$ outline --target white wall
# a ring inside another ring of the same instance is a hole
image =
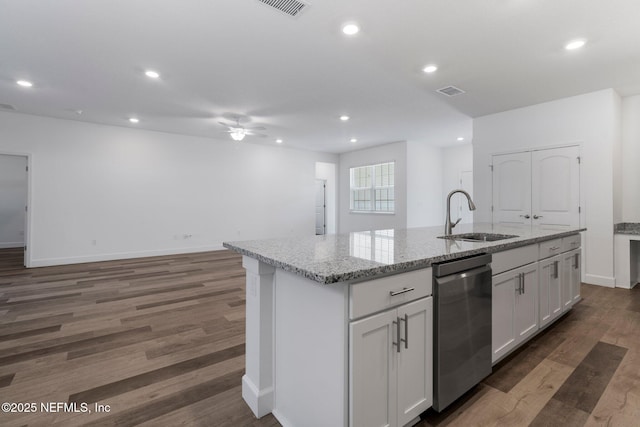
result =
[[[316,165],[316,178],[321,179],[326,181],[325,188],[325,201],[326,205],[325,212],[325,216],[326,234],[335,234],[337,230],[337,165],[333,163],[317,162]]]
[[[622,222],[640,222],[640,95],[627,97],[622,100],[622,213]]]
[[[24,246],[25,220],[25,207],[27,203],[27,174],[26,170],[27,162],[27,158],[23,156],[4,155],[0,154],[0,248],[12,248]]]
[[[340,154],[339,179],[339,233],[376,229],[407,228],[407,142],[398,142],[371,148]],[[396,209],[394,214],[376,214],[350,213],[349,169],[353,167],[383,163],[395,160],[395,205]]]
[[[315,161],[336,162],[337,156],[248,143],[235,143],[229,140],[218,140],[9,113],[0,113],[0,152],[31,153],[31,266],[37,266],[215,249],[220,249],[222,241],[314,234]]]
[[[475,221],[491,221],[491,175],[489,167],[492,153],[514,151],[539,147],[579,143],[582,148],[581,187],[586,231],[583,246],[586,273],[583,281],[612,287],[614,283],[613,260],[614,184],[614,146],[618,144],[620,119],[620,98],[614,90],[604,90],[596,92],[478,118],[474,120],[474,166],[474,185],[475,199],[478,209],[475,214]]]
[[[443,226],[446,219],[446,198],[451,190],[462,188],[460,181],[462,172],[473,172],[473,146],[470,144],[465,144],[443,149],[443,191],[442,198],[443,202],[442,221]],[[466,197],[458,193],[452,196],[451,203],[451,215],[454,222],[459,217],[463,219],[460,223],[469,223],[473,222],[473,213],[469,211]],[[470,194],[475,202],[475,197],[473,191],[473,185],[471,182],[471,188],[465,188]],[[460,206],[462,211],[455,212]]]
[[[443,149],[412,141],[407,143],[407,227],[415,227],[444,225],[443,194]]]

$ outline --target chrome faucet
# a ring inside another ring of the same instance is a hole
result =
[[[453,228],[460,222],[462,218],[458,218],[455,223],[452,224],[450,214],[450,208],[451,198],[453,194],[457,193],[461,193],[465,195],[468,201],[468,206],[470,211],[476,210],[476,207],[472,200],[470,195],[464,190],[460,189],[455,189],[449,193],[446,202],[446,214],[445,231],[445,235],[451,235]]]

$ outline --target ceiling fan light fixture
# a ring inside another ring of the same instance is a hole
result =
[[[246,131],[244,129],[240,128],[232,128],[230,135],[234,141],[242,141],[246,135]]]

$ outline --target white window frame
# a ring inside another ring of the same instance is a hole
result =
[[[366,165],[349,167],[349,180],[350,188],[349,190],[350,204],[349,208],[351,213],[382,214],[391,215],[395,214],[395,204],[396,200],[395,195],[395,170],[396,172],[395,164],[395,160]],[[393,179],[394,185],[382,186],[375,186],[376,178],[375,171],[377,166],[385,165],[388,164],[393,164]],[[393,201],[393,210],[376,210],[376,190],[382,189],[393,189],[394,194]],[[353,193],[358,190],[371,190],[371,203],[372,209],[354,209],[354,200]],[[355,169],[359,169],[362,168],[371,168],[371,186],[367,187],[353,187]]]

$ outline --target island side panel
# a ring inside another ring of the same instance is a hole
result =
[[[348,422],[348,285],[344,283],[330,284],[320,284],[297,275],[277,269],[275,281],[275,331],[274,350],[275,364],[274,381],[275,397],[273,413],[283,426],[334,427],[347,426]]]
[[[242,379],[242,396],[256,417],[259,418],[273,411],[274,390],[273,385],[273,327],[274,279],[275,268],[250,257],[243,256],[243,266],[246,271],[246,345],[245,374]]]

